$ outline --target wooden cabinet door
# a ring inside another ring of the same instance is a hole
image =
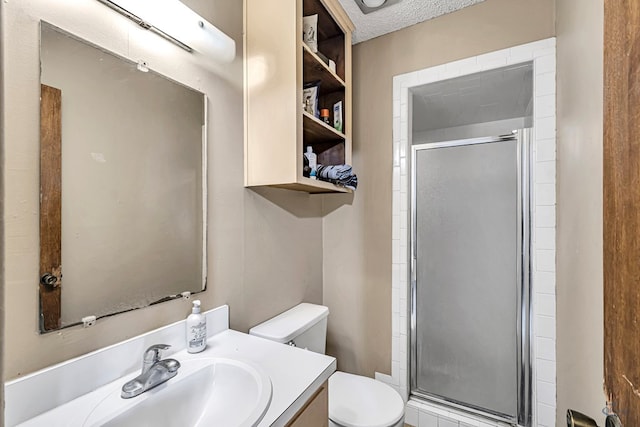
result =
[[[307,401],[303,407],[293,418],[287,425],[287,427],[328,427],[328,384],[326,381],[315,394]]]
[[[604,356],[605,390],[612,410],[618,414],[624,426],[640,426],[640,177],[640,1],[605,0],[604,38],[604,231]]]

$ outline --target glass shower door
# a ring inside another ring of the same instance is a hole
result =
[[[522,310],[528,288],[527,215],[523,215],[524,201],[522,141],[515,137],[509,138],[490,138],[413,146],[412,249],[412,394],[421,397],[511,422],[520,421],[525,416],[521,399],[527,381],[521,376],[525,373],[528,347],[527,314]]]

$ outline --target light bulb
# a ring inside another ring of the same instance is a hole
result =
[[[376,8],[381,6],[387,1],[385,0],[362,0],[364,4],[368,7],[372,8]]]

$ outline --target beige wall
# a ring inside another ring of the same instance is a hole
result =
[[[4,308],[5,272],[4,243],[4,221],[0,221],[0,379],[4,378],[4,326]],[[4,164],[4,115],[0,113],[0,164]],[[0,217],[4,219],[4,176],[0,172]],[[0,387],[0,427],[4,426],[4,387]],[[0,39],[0,70],[4,69],[4,50],[2,41]],[[4,11],[0,6],[0,32],[2,30],[4,19]],[[4,98],[0,96],[0,112],[5,110]],[[0,87],[3,87],[4,73],[0,73]]]
[[[556,6],[558,27],[558,426],[568,406],[597,416],[603,403],[602,384],[601,121],[602,1],[554,0],[488,0],[478,5],[354,46],[354,165],[361,181],[355,196],[334,195],[317,197],[281,190],[247,190],[243,189],[242,78],[240,59],[215,74],[192,69],[175,60],[158,58],[159,71],[204,91],[210,96],[209,255],[209,288],[201,297],[206,308],[230,303],[232,327],[243,330],[301,301],[324,302],[330,309],[328,352],[338,356],[340,369],[372,375],[374,371],[390,373],[391,307],[391,191],[392,79],[394,75],[553,36]],[[3,110],[5,153],[2,169],[5,234],[1,242],[5,264],[5,377],[12,378],[121,340],[185,317],[189,305],[177,301],[117,316],[86,330],[76,328],[42,336],[37,333],[38,207],[38,85],[37,18],[53,7],[47,1],[39,0],[33,14],[23,12],[21,2],[2,3],[3,25],[1,38],[7,59],[3,67],[5,105],[12,107]],[[189,0],[189,4],[234,38],[241,58],[242,6],[238,0]],[[76,28],[87,33],[95,21],[86,20]],[[113,28],[122,29],[124,19],[116,17]],[[117,39],[112,50],[123,48]]]
[[[1,168],[5,185],[3,201],[5,205],[4,219],[5,229],[3,258],[6,262],[5,347],[5,378],[10,379],[184,318],[189,313],[189,303],[181,301],[169,302],[102,320],[90,329],[72,328],[45,335],[38,335],[38,194],[39,124],[38,21],[42,19],[117,53],[135,60],[145,58],[152,69],[203,92],[209,97],[209,133],[208,290],[201,295],[204,308],[211,308],[227,302],[230,306],[232,328],[244,330],[302,301],[322,303],[322,241],[321,198],[282,190],[249,191],[243,187],[242,2],[237,0],[190,0],[186,2],[233,38],[237,47],[237,60],[212,72],[197,67],[192,56],[150,33],[144,31],[94,0],[51,2],[47,0],[33,0],[28,2],[2,2],[3,24],[1,38],[5,52],[3,100],[9,108],[2,110],[5,127],[5,157]]]
[[[369,375],[375,372],[391,373],[391,299],[392,105],[392,79],[395,75],[554,36],[554,0],[487,0],[482,3],[354,46],[354,107],[353,163],[359,178],[359,187],[351,205],[338,207],[338,199],[345,196],[325,196],[324,239],[324,301],[331,311],[328,336],[328,352],[338,357],[339,369]]]
[[[557,240],[557,424],[563,426],[566,410],[570,408],[583,412],[596,419],[600,425],[604,423],[601,411],[605,403],[605,396],[602,390],[603,378],[603,232],[602,224],[603,100],[603,1],[557,0]]]

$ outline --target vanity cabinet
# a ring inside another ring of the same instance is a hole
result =
[[[244,0],[245,12],[244,56],[245,76],[244,88],[245,104],[245,187],[271,186],[315,193],[352,191],[327,182],[311,179],[303,175],[304,159],[303,154],[310,145],[318,158],[318,163],[324,165],[351,164],[352,147],[351,34],[354,26],[337,0],[288,0],[275,3],[262,0]],[[313,114],[306,111],[303,96],[303,85],[310,82],[319,82],[318,109],[330,109],[330,124],[326,124]],[[303,16],[318,15],[317,32],[317,53],[303,41]],[[342,131],[334,129],[333,105],[342,101]],[[335,71],[329,64],[329,60],[335,62]]]
[[[286,427],[324,427],[328,426],[328,382],[325,382],[316,392],[304,405],[293,418],[290,422],[286,424]]]

